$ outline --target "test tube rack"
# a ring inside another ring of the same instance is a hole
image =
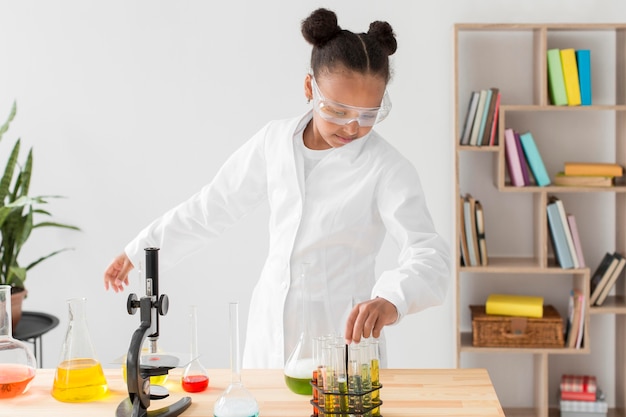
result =
[[[349,392],[347,393],[333,390],[329,391],[318,385],[317,381],[312,379],[310,383],[313,389],[313,398],[310,402],[313,407],[313,413],[311,417],[333,416],[368,417],[383,417],[380,413],[380,408],[383,402],[380,398],[380,395],[376,396],[377,400],[373,400],[375,393],[382,389],[382,383],[369,390],[357,392]],[[370,400],[371,406],[367,407],[363,407],[365,396],[369,396]],[[324,405],[320,406],[318,399],[323,396],[325,398]]]

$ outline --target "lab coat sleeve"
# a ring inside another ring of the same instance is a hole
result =
[[[398,310],[398,323],[404,315],[418,312],[426,308],[443,303],[451,280],[449,247],[436,231],[428,209],[417,172],[408,160],[403,159],[401,163],[395,164],[384,176],[377,190],[377,198],[380,214],[388,232],[399,247],[398,268],[382,272],[372,291],[372,298],[381,297],[393,303]]]
[[[267,199],[267,186],[266,167],[264,150],[266,126],[229,157],[225,163],[219,170],[213,180],[189,199],[170,210],[147,226],[126,246],[125,252],[136,267],[143,257],[144,248],[153,246],[160,247],[160,265],[164,268],[171,267],[186,257],[198,251],[211,239],[217,236]]]

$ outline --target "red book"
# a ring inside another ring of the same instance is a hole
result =
[[[585,401],[596,402],[596,392],[585,392],[565,391],[561,391],[561,400],[576,401]]]

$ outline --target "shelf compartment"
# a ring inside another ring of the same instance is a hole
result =
[[[568,348],[527,348],[505,347],[476,347],[472,345],[472,332],[461,332],[461,344],[460,348],[461,352],[474,353],[483,353],[487,354],[500,353],[513,353],[517,354],[521,353],[534,354],[540,353],[559,354],[565,354],[569,355],[574,354],[588,354],[591,350],[586,346],[580,349]]]

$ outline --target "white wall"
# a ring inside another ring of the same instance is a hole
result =
[[[372,20],[389,20],[398,35],[399,48],[394,60],[395,76],[389,88],[395,109],[378,130],[415,163],[420,175],[438,231],[452,243],[453,197],[452,192],[452,29],[454,22],[617,22],[626,19],[626,4],[620,1],[577,0],[545,1],[460,0],[439,2],[350,0],[329,2],[309,1],[128,1],[86,2],[81,0],[0,2],[0,118],[3,122],[13,100],[18,100],[18,117],[0,145],[0,161],[16,136],[35,149],[35,164],[32,188],[35,193],[64,195],[69,198],[55,201],[48,207],[57,220],[79,224],[83,232],[40,231],[25,252],[23,262],[64,245],[76,248],[32,269],[27,282],[30,293],[24,308],[49,312],[62,318],[60,326],[44,337],[44,367],[56,367],[67,322],[65,298],[87,296],[91,335],[101,361],[106,366],[126,349],[139,318],[125,314],[126,294],[105,293],[102,282],[103,269],[133,235],[153,218],[192,194],[210,179],[224,159],[269,119],[296,115],[308,109],[301,89],[310,51],[299,30],[300,21],[318,6],[330,7],[338,13],[340,26],[363,32]],[[250,292],[266,254],[266,207],[226,233],[220,241],[169,271],[161,271],[161,290],[171,297],[171,312],[162,320],[161,345],[169,351],[187,352],[186,307],[200,304],[200,350],[206,367],[228,367],[227,300],[239,300],[244,326]],[[401,325],[388,329],[391,367],[449,367],[454,365],[453,302],[451,295],[444,305],[407,318]],[[521,393],[514,383],[510,389],[500,384],[497,392],[505,405],[528,402],[531,391]],[[394,263],[395,249],[388,244],[380,255],[381,268]],[[528,385],[527,368],[522,361],[516,374]],[[507,373],[489,367],[494,380],[505,380]],[[142,294],[136,275],[133,290]],[[610,338],[611,326],[599,327]],[[601,381],[612,390],[612,381]]]

